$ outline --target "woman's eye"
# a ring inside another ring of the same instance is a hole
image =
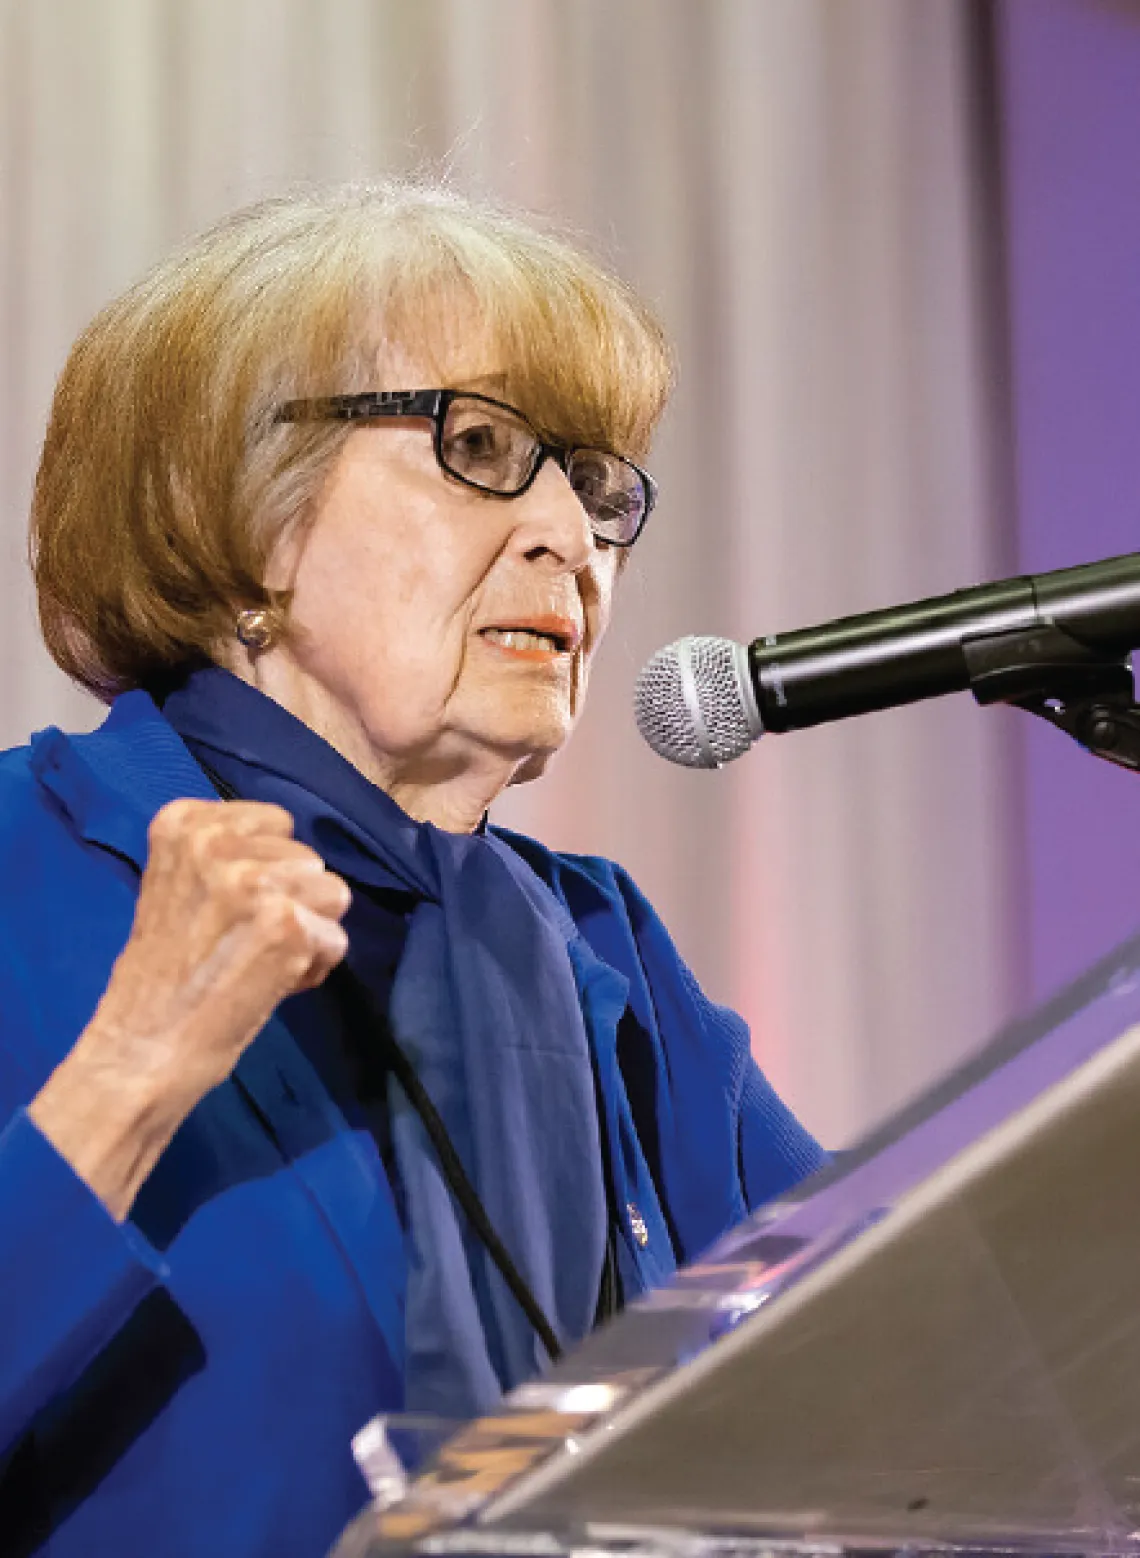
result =
[[[448,440],[448,450],[456,456],[468,461],[495,458],[501,454],[503,441],[498,428],[491,422],[472,424],[452,434]]]
[[[506,413],[500,414],[466,406],[453,409],[444,429],[440,448],[445,465],[453,472],[493,491],[509,493],[519,489],[529,474],[538,448],[534,438],[525,426]]]

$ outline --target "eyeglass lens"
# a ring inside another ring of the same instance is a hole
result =
[[[645,513],[645,492],[640,476],[628,463],[604,451],[577,449],[571,454],[567,467],[567,478],[589,516],[593,532],[601,539],[627,544],[636,537]]]
[[[445,466],[454,474],[490,491],[507,494],[521,489],[530,477],[540,454],[540,446],[528,424],[508,409],[475,399],[455,397],[448,407],[440,437],[440,451]]]
[[[465,481],[500,494],[515,494],[527,484],[541,456],[541,445],[530,425],[509,409],[459,395],[450,402],[440,434],[440,456],[445,468]],[[635,537],[645,512],[646,498],[639,472],[624,460],[603,450],[575,449],[566,460],[566,475],[599,538],[626,545]]]

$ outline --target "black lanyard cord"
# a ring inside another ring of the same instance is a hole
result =
[[[325,981],[331,986],[340,986],[350,1002],[362,1004],[368,1017],[367,1027],[378,1037],[383,1060],[421,1121],[439,1161],[448,1187],[544,1346],[552,1363],[558,1361],[564,1353],[551,1325],[490,1220],[478,1194],[468,1176],[444,1122],[412,1064],[393,1033],[387,1017],[358,978],[342,962]]]

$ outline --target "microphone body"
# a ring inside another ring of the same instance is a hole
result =
[[[1026,694],[1040,687],[1043,668],[1056,658],[1057,629],[1074,651],[1102,661],[1125,658],[1140,642],[1140,553],[1101,562],[988,584],[907,605],[845,618],[814,628],[758,638],[746,647],[721,639],[685,639],[654,656],[639,680],[635,708],[640,731],[660,754],[687,766],[712,767],[739,755],[764,732],[785,732],[972,688],[981,701],[989,701],[983,686],[986,653],[1006,639],[1012,659],[1025,658]]]
[[[949,596],[837,620],[826,625],[754,640],[746,649],[763,731],[784,732],[967,689],[970,677],[963,652],[963,641],[983,633],[1008,632],[1032,626],[1036,617],[1033,587],[1028,578],[956,592]]]

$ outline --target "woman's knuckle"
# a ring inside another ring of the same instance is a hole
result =
[[[294,820],[292,814],[285,808],[275,803],[264,802],[259,804],[263,815],[263,819],[274,831],[287,836],[292,836],[294,828]]]
[[[306,979],[312,966],[312,956],[306,945],[290,949],[282,964],[282,971],[289,985],[296,988]]]
[[[295,909],[291,902],[281,895],[264,898],[258,904],[255,915],[258,932],[267,945],[286,951],[301,943],[303,939]]]
[[[227,859],[212,862],[208,872],[207,881],[212,895],[227,903],[237,912],[255,910],[260,900],[260,870],[256,862],[240,859]]]
[[[189,798],[179,798],[164,805],[154,816],[149,826],[148,836],[151,846],[165,847],[180,841],[192,825],[199,808],[209,803],[199,802]]]
[[[287,836],[292,835],[294,824],[292,816],[284,807],[272,802],[252,802],[238,801],[227,807],[227,817],[235,833],[247,836],[256,835]]]
[[[216,816],[203,818],[189,836],[189,849],[193,863],[200,872],[209,873],[222,869],[233,859],[231,832],[226,819]]]

